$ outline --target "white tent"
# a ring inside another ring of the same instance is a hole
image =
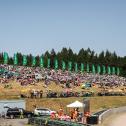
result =
[[[76,101],[68,105],[67,106],[67,107],[71,107],[76,108],[84,107],[84,104],[78,101]]]

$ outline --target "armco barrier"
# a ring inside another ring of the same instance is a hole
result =
[[[101,124],[104,120],[112,115],[113,115],[126,112],[126,105],[125,107],[113,108],[114,109],[103,110],[98,112],[87,118],[87,123],[90,124],[94,124],[92,125],[97,124]]]

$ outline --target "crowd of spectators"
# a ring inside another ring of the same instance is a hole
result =
[[[63,71],[59,69],[60,70],[49,69],[37,67],[16,66],[15,66],[9,65],[0,65],[0,83],[7,83],[12,80],[14,80],[20,83],[22,86],[31,84],[34,85],[38,83],[36,82],[44,81],[46,87],[47,86],[53,81],[57,84],[61,85],[63,87],[65,86],[69,88],[69,87],[74,86],[80,86],[81,83],[89,82],[90,83],[94,83],[100,86],[110,86],[108,87],[117,86],[126,86],[126,78],[121,76],[104,74],[104,75],[90,73],[84,72],[85,73],[77,72],[79,73],[68,71]]]

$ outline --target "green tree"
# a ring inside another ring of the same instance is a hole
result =
[[[77,56],[77,62],[80,63],[84,62],[85,57],[84,56],[85,53],[83,47],[79,52]]]
[[[47,51],[46,51],[43,57],[44,57],[44,66],[47,66],[45,67],[50,68],[50,53]]]
[[[3,64],[3,53],[0,53],[0,64]]]
[[[23,57],[21,53],[17,52],[18,65],[21,66],[23,63]]]
[[[98,59],[101,64],[104,64],[105,62],[105,55],[103,50],[99,55]]]
[[[57,58],[56,55],[57,55],[54,49],[52,49],[50,55],[50,67],[53,68],[54,68],[55,64],[55,58]]]

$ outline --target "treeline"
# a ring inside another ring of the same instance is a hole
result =
[[[92,68],[92,64],[95,66],[100,65],[98,66],[103,66],[103,64],[106,68],[109,66],[118,68],[117,67],[121,68],[120,69],[120,73],[122,76],[126,76],[126,55],[125,57],[121,57],[116,54],[116,52],[111,52],[107,50],[102,52],[98,54],[93,50],[89,49],[91,48],[85,49],[79,49],[81,50],[77,53],[73,52],[74,51],[70,48],[62,48],[62,50],[58,52],[54,52],[56,51],[53,49],[49,52],[50,51],[47,51],[43,54],[35,56],[31,55],[33,54],[23,55],[23,54],[19,52],[15,53],[13,57],[9,56],[9,54],[5,53],[4,52],[0,53],[0,63],[2,64],[6,64],[6,63],[11,65],[13,64],[17,65],[36,66],[40,66],[42,63],[42,67],[57,68],[62,68],[64,62],[64,67],[67,68],[65,67],[71,64],[69,64],[70,62],[72,63],[71,66],[72,68],[70,69],[74,69],[74,66],[79,67],[77,68],[81,67],[82,63],[84,64],[88,64],[90,68]]]

